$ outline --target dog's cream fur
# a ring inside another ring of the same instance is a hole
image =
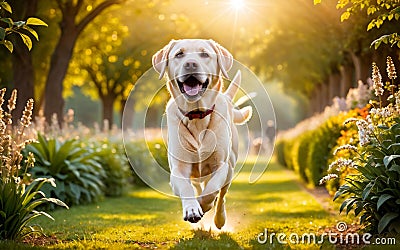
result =
[[[222,92],[222,75],[228,78],[227,72],[232,67],[233,61],[232,55],[224,48],[212,40],[186,39],[182,40],[173,40],[153,56],[153,66],[160,75],[160,79],[167,73],[167,87],[171,97],[166,108],[168,132],[168,159],[171,172],[170,183],[174,193],[182,199],[183,219],[194,223],[198,222],[205,212],[216,206],[214,218],[214,222],[217,228],[222,228],[226,219],[224,203],[224,196],[229,188],[238,154],[238,137],[235,124],[246,122],[251,116],[252,108],[248,107],[238,110],[231,101],[236,94],[240,80],[240,74],[239,70],[226,92]],[[199,82],[209,84],[195,95],[186,93],[182,87],[189,75],[194,75]],[[201,109],[206,110],[214,107],[213,112],[204,118],[191,120],[183,114],[190,111]]]

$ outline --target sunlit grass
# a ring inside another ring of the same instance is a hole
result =
[[[227,211],[228,221],[224,230],[219,231],[212,227],[212,210],[199,224],[194,226],[182,220],[180,201],[175,198],[167,197],[157,192],[146,188],[134,189],[128,194],[120,198],[110,198],[96,204],[72,207],[69,211],[59,210],[52,212],[55,222],[43,219],[37,222],[43,227],[48,235],[55,235],[60,242],[50,247],[57,248],[108,248],[113,249],[154,247],[161,248],[192,249],[224,249],[284,247],[275,242],[273,245],[262,245],[257,242],[257,235],[266,229],[270,232],[291,234],[289,233],[319,232],[325,227],[334,226],[342,217],[329,215],[314,198],[300,188],[297,182],[297,177],[292,173],[273,163],[256,184],[248,184],[249,170],[252,164],[246,164],[241,172],[234,181],[227,196]],[[298,248],[320,247],[319,245],[302,245],[290,246]],[[353,219],[347,218],[348,223]]]

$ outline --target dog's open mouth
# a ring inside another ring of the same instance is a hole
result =
[[[208,86],[209,82],[209,81],[208,77],[204,82],[202,82],[198,79],[199,77],[195,75],[187,75],[187,78],[183,82],[178,79],[177,78],[177,82],[179,86],[180,91],[184,94],[189,97],[195,97],[204,93],[204,92]]]

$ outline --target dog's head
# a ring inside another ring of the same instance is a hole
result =
[[[154,69],[160,74],[160,80],[166,72],[168,76],[168,89],[174,98],[187,102],[193,103],[203,98],[207,98],[207,92],[212,89],[220,90],[220,78],[221,72],[224,77],[228,78],[227,71],[232,67],[233,61],[232,55],[224,48],[212,40],[190,39],[173,40],[162,49],[155,54],[152,61]],[[185,98],[177,98],[182,96]]]

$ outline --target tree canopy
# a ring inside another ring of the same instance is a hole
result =
[[[176,0],[172,1],[150,0],[137,1],[109,0],[31,0],[27,6],[23,0],[15,0],[10,5],[16,10],[12,17],[16,20],[28,20],[33,17],[38,18],[49,24],[49,28],[36,30],[42,42],[32,48],[32,54],[17,45],[12,56],[5,54],[6,49],[0,52],[13,60],[4,60],[0,68],[2,85],[12,85],[24,90],[27,96],[35,96],[48,117],[55,112],[62,118],[63,99],[71,93],[72,86],[80,86],[84,93],[103,102],[104,118],[111,119],[113,108],[121,107],[134,83],[146,70],[151,68],[151,56],[171,39],[196,38],[214,39],[233,53],[235,58],[255,71],[264,82],[277,82],[284,85],[286,92],[296,92],[311,98],[319,88],[325,86],[327,82],[338,81],[346,77],[354,83],[359,79],[365,80],[369,74],[370,63],[378,54],[397,53],[392,46],[378,46],[383,43],[394,45],[390,40],[396,36],[398,13],[398,1],[313,1],[304,0],[268,1],[256,0],[244,1],[240,7],[229,1],[194,1]],[[370,50],[372,42],[379,50]],[[32,42],[37,38],[31,33]],[[112,107],[107,112],[105,107]]]

